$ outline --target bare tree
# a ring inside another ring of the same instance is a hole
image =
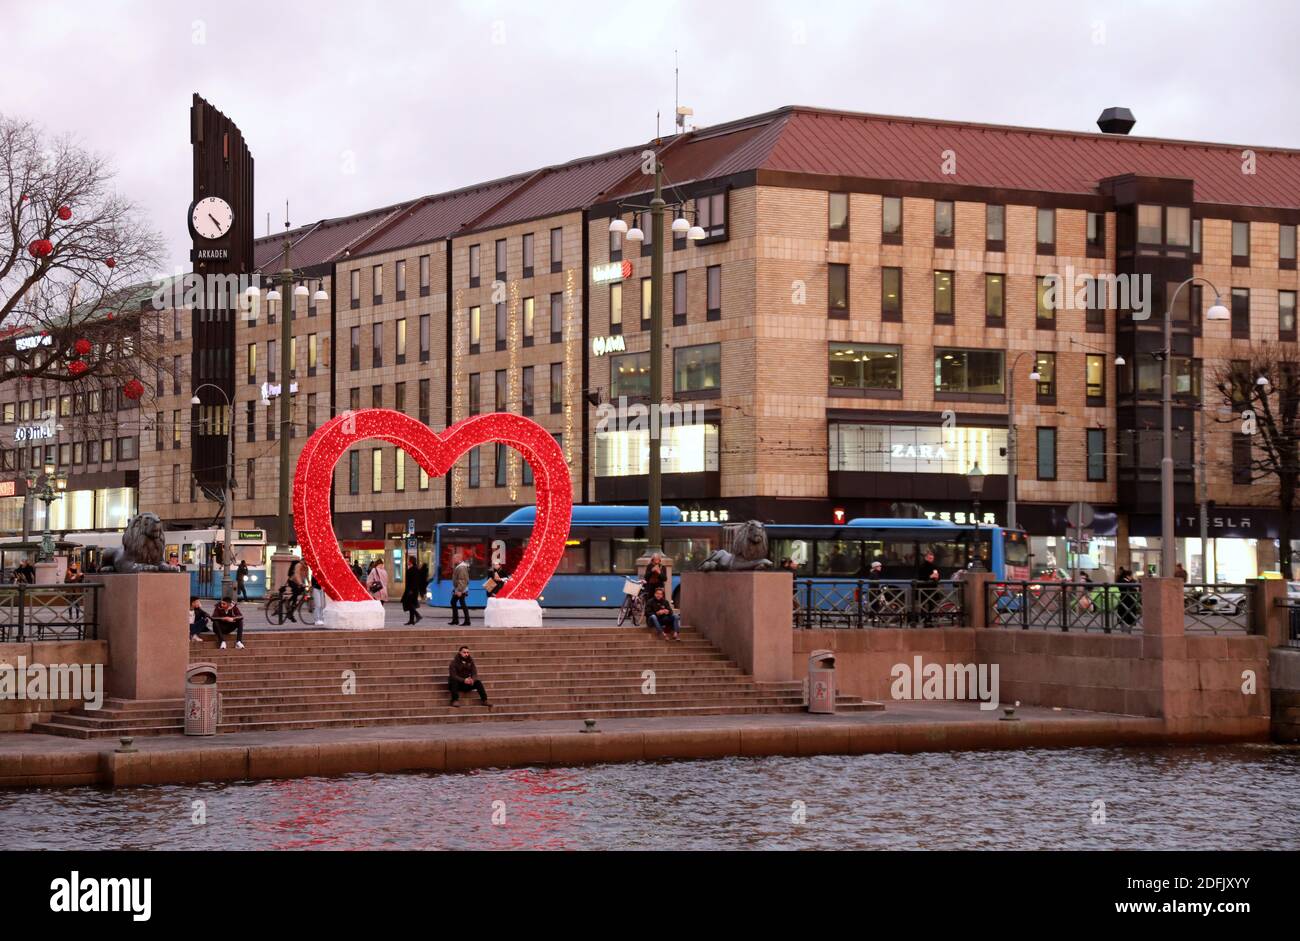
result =
[[[1254,354],[1249,360],[1236,360],[1222,363],[1214,375],[1214,386],[1232,417],[1216,420],[1236,424],[1249,443],[1249,463],[1239,471],[1251,482],[1268,481],[1267,493],[1277,498],[1281,516],[1279,525],[1280,567],[1286,578],[1292,575],[1292,516],[1296,505],[1297,485],[1300,480],[1300,358],[1293,352],[1275,348]]]
[[[83,149],[67,136],[51,139],[35,124],[0,114],[0,338],[29,338],[15,347],[12,360],[5,363],[5,377],[100,386],[107,380],[121,387],[134,378],[161,326],[150,321],[149,288],[161,250],[161,239],[143,220],[137,206],[111,189],[113,171],[102,158]]]

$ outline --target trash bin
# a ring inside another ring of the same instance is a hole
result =
[[[833,651],[824,649],[811,652],[808,661],[808,709],[809,713],[831,714],[835,712],[836,689],[835,684],[835,656]]]
[[[216,665],[212,663],[195,663],[190,665],[186,672],[184,734],[189,735],[216,735],[220,708]]]

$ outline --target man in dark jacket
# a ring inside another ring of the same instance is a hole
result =
[[[648,622],[655,630],[658,636],[671,641],[680,641],[680,617],[673,609],[663,587],[659,586],[655,589],[654,596],[647,602],[645,610]]]
[[[405,584],[401,600],[403,609],[408,613],[407,625],[413,625],[422,619],[419,609],[423,594],[423,586],[421,582],[421,570],[416,559],[413,557],[408,560],[408,564],[404,574],[405,578]]]
[[[482,705],[491,708],[484,686],[477,674],[477,669],[468,647],[462,646],[449,665],[449,678],[448,683],[451,696],[451,706],[460,707],[459,698],[461,693],[472,689],[478,693]]]

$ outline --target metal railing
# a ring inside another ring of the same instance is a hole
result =
[[[1278,599],[1276,604],[1287,612],[1288,626],[1286,634],[1286,646],[1300,648],[1300,599],[1289,597],[1284,599]]]
[[[1254,586],[1243,584],[1215,583],[1188,584],[1184,585],[1184,630],[1190,632],[1232,633],[1248,633],[1251,628],[1251,615]]]
[[[1142,618],[1140,586],[1134,583],[1086,583],[1051,580],[1047,581],[992,581],[985,585],[986,622],[988,627],[1032,630],[1088,631],[1130,633],[1141,629]]]
[[[103,586],[95,583],[76,584],[22,585],[0,585],[0,642],[98,639],[99,617],[99,593]]]
[[[920,581],[851,579],[838,580],[798,579],[795,583],[794,627],[803,629],[822,628],[844,629],[961,626],[965,623],[962,584],[952,581]]]

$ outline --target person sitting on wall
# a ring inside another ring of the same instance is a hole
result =
[[[200,599],[196,596],[192,596],[188,613],[189,633],[191,642],[201,642],[200,635],[212,629],[210,615],[202,608]]]
[[[484,686],[478,676],[476,666],[467,646],[461,646],[449,665],[448,685],[451,696],[451,706],[459,708],[459,695],[472,689],[478,693],[482,705],[491,708]]]
[[[654,596],[647,602],[646,613],[648,622],[655,630],[658,637],[671,641],[680,641],[680,617],[674,610],[670,600],[666,597],[664,588],[660,586],[655,589]]]
[[[241,611],[233,600],[222,599],[215,604],[211,617],[212,628],[219,642],[219,649],[227,649],[226,635],[233,631],[236,636],[236,649],[243,649],[242,636],[244,625],[244,619]]]
[[[493,565],[489,571],[489,573],[483,584],[486,593],[489,598],[495,596],[504,586],[507,580],[503,565]]]

